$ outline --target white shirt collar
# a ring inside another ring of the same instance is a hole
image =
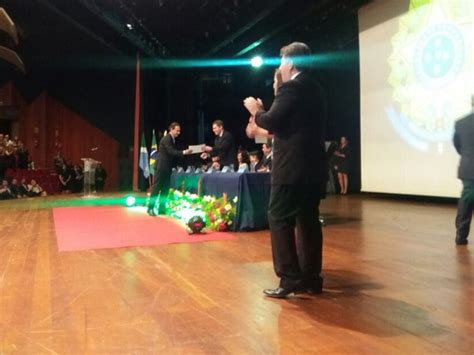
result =
[[[292,80],[296,78],[301,72],[298,72],[292,75],[290,80]]]

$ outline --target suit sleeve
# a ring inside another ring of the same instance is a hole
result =
[[[167,152],[165,153],[171,156],[179,157],[183,156],[183,155],[182,151],[175,148],[171,142],[171,140],[169,139],[163,139],[161,143],[160,144],[160,152]]]
[[[454,146],[456,150],[460,155],[461,153],[461,144],[458,132],[457,133],[457,128],[456,126],[455,132],[453,138],[453,139]]]
[[[255,120],[258,126],[272,132],[277,132],[279,128],[285,125],[290,114],[296,104],[297,96],[297,91],[295,86],[292,82],[286,85],[282,85],[274,99],[272,105],[268,111],[261,110],[256,113],[256,118]]]

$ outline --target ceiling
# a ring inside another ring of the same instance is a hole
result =
[[[281,45],[295,39],[318,38],[319,45],[334,49],[350,47],[357,43],[357,32],[349,18],[356,16],[357,9],[368,0],[81,0],[4,0],[2,5],[16,23],[20,33],[21,43],[17,50],[27,65],[48,65],[79,56],[123,55],[132,57],[138,52],[145,56],[163,58],[188,58],[249,56],[255,53],[275,52]]]

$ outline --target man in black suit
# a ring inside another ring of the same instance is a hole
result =
[[[456,122],[455,127],[454,140],[454,145],[461,158],[458,170],[458,178],[462,180],[463,188],[461,196],[459,200],[456,219],[456,227],[457,231],[455,241],[457,245],[467,245],[474,204],[474,96],[471,98],[473,111],[470,114]]]
[[[207,159],[210,155],[214,162],[218,161],[221,167],[228,166],[233,170],[236,158],[237,157],[235,148],[234,139],[231,133],[224,130],[224,125],[223,121],[219,120],[215,120],[212,125],[212,130],[216,136],[214,144],[214,147],[207,146],[204,148],[205,152],[201,156],[202,159]]]
[[[269,110],[264,111],[260,101],[251,97],[244,99],[244,105],[255,119],[256,126],[274,133],[272,176],[272,186],[268,214],[271,236],[273,260],[275,271],[280,280],[279,288],[265,289],[264,294],[270,297],[283,298],[292,293],[305,292],[322,293],[322,279],[320,275],[322,264],[322,232],[319,217],[320,188],[323,177],[325,129],[326,119],[326,106],[323,90],[304,67],[311,52],[307,44],[295,42],[281,49],[281,62],[280,69],[283,81]]]
[[[176,165],[176,159],[184,155],[193,153],[191,150],[178,150],[175,146],[175,140],[180,134],[181,129],[179,123],[174,122],[169,125],[169,133],[160,140],[159,147],[159,152],[155,166],[155,179],[149,201],[147,212],[150,216],[156,216],[154,209],[158,195],[160,196],[158,210],[158,214],[165,214],[166,210],[166,201],[170,186],[170,180],[172,172],[172,168]]]
[[[262,146],[262,150],[263,156],[260,167],[256,170],[259,172],[270,172],[272,168],[272,157],[273,159],[272,144],[270,139],[268,142],[263,144]]]

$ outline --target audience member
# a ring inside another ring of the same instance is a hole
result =
[[[17,167],[20,169],[27,169],[28,167],[29,153],[27,149],[26,149],[21,141],[18,141],[17,150]]]
[[[0,187],[0,200],[4,200],[13,199],[15,198],[11,190],[11,188],[7,180],[5,179],[2,180],[2,184]]]
[[[98,163],[95,173],[95,181],[96,191],[100,192],[104,190],[105,182],[107,177],[107,173],[105,169],[103,167],[101,163]]]
[[[245,172],[250,170],[250,160],[248,152],[245,150],[241,150],[237,155],[238,165],[239,163],[238,168],[239,172]]]
[[[58,175],[60,190],[63,193],[70,193],[72,190],[72,183],[73,185],[72,179],[72,175],[70,170],[65,163],[62,166],[61,170]]]
[[[272,167],[272,160],[273,156],[272,147],[271,141],[267,141],[269,142],[263,144],[262,147],[263,156],[262,160],[261,165],[257,171],[260,172],[270,172]]]
[[[347,138],[343,136],[340,140],[340,145],[334,154],[337,158],[337,163],[338,179],[340,187],[340,194],[347,194],[348,184],[348,165],[349,151],[348,142]]]
[[[22,198],[27,196],[23,193],[23,192],[18,183],[18,180],[15,178],[13,178],[11,182],[10,187],[12,194],[15,198]]]
[[[58,152],[56,156],[53,159],[53,166],[54,170],[58,175],[61,174],[61,173],[63,169],[63,165],[67,163],[66,162],[64,158],[61,153],[62,152]]]
[[[82,169],[79,165],[75,165],[73,166],[72,183],[72,192],[76,193],[81,192],[83,188],[83,184],[84,176]]]
[[[258,151],[253,151],[249,153],[250,163],[250,170],[251,172],[255,172],[260,168],[261,164],[259,155]]]
[[[36,180],[32,179],[29,185],[28,186],[28,196],[31,197],[43,196],[47,196],[47,194],[39,184],[37,184]]]
[[[18,190],[19,190],[19,194],[24,197],[28,197],[28,192],[29,190],[28,185],[25,178],[22,178],[19,185]]]

